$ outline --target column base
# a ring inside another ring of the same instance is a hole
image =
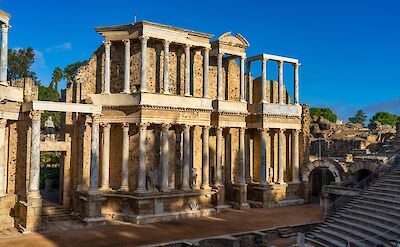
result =
[[[101,225],[106,223],[104,218],[101,213],[102,204],[105,199],[102,194],[100,190],[96,188],[90,188],[86,196],[86,199],[84,203],[83,221],[85,224],[92,225]]]
[[[124,91],[121,93],[126,94],[131,94],[131,92],[129,91]]]
[[[8,86],[10,85],[6,82],[8,81],[0,81],[0,85],[3,86]]]
[[[160,190],[158,191],[163,192],[169,192],[172,191],[168,188],[162,189],[164,188],[160,188]]]
[[[189,94],[184,94],[185,97],[191,97],[193,95]]]
[[[42,205],[42,199],[39,191],[34,191],[29,193],[27,197],[26,202],[20,202],[19,211],[19,221],[17,224],[18,228],[25,233],[33,232],[39,230],[41,225]]]
[[[203,185],[205,186],[201,186],[200,189],[204,191],[211,191],[212,188],[208,185]]]
[[[128,186],[126,185],[121,186],[118,190],[118,191],[123,192],[128,192],[129,190]]]
[[[171,92],[167,91],[169,92],[164,92],[163,94],[167,95],[171,95]]]
[[[247,201],[247,184],[243,183],[241,183],[233,186],[236,188],[234,189],[235,193],[235,198],[236,204],[233,205],[233,208],[238,209],[249,209],[250,207],[250,206]]]
[[[277,185],[278,184],[283,185],[288,184],[286,182],[282,181],[278,181]]]
[[[107,192],[111,191],[111,188],[108,186],[101,186],[99,190],[103,192]]]
[[[144,188],[139,188],[135,190],[134,193],[141,194],[147,193],[150,191],[148,191]]]

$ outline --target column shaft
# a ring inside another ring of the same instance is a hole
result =
[[[105,56],[104,75],[104,92],[105,94],[109,94],[110,92],[110,55],[111,45],[111,41],[107,40],[105,41],[104,42],[105,52]]]
[[[187,96],[191,96],[190,87],[190,48],[191,46],[187,44],[185,46],[185,69],[184,74],[185,78],[184,85],[184,95]]]
[[[164,90],[164,94],[170,94],[169,85],[169,48],[170,42],[165,40],[163,41],[164,47],[164,58],[163,75],[163,80],[164,84],[163,86]]]
[[[146,161],[147,157],[146,148],[146,142],[147,128],[148,124],[146,123],[141,123],[139,127],[139,167],[137,175],[138,177],[138,183],[136,192],[145,192],[146,190]]]
[[[298,70],[299,68],[299,64],[293,64],[294,66],[294,104],[298,105],[299,103],[299,74]]]
[[[190,188],[190,127],[189,125],[185,125],[183,131],[183,162],[182,181],[182,190],[189,190]]]
[[[217,99],[219,100],[223,100],[222,89],[222,76],[223,70],[222,66],[223,62],[223,53],[218,53],[218,59],[217,76]]]
[[[284,129],[279,129],[278,138],[278,183],[280,184],[284,184],[284,150],[283,144],[285,137]]]
[[[128,191],[129,189],[129,123],[123,123],[122,129],[123,129],[122,151],[122,160],[121,179],[121,186],[120,190],[123,191]]]
[[[203,61],[203,97],[208,98],[209,98],[209,80],[208,76],[209,72],[209,48],[205,48],[204,50]]]
[[[284,91],[283,84],[283,61],[279,61],[278,64],[278,86],[279,100],[279,104],[283,104]]]
[[[202,159],[202,180],[201,189],[207,190],[210,189],[209,182],[209,131],[210,127],[209,126],[205,126],[203,129],[203,136]]]
[[[110,149],[110,123],[109,125],[108,123],[103,125],[103,140],[102,159],[102,182],[101,189],[104,190],[108,190],[110,189],[109,184],[109,169],[110,153],[109,155]]]
[[[253,96],[250,94],[252,94],[251,89],[252,88],[254,87],[250,84],[252,83],[251,78],[251,62],[247,61],[246,65],[247,77],[247,89],[246,91],[247,95],[247,99],[249,103],[253,103],[253,99],[252,101]]]
[[[34,195],[40,197],[39,187],[40,177],[40,117],[41,113],[38,111],[31,111],[30,114],[32,120],[31,135],[31,147],[30,166],[29,189],[29,193]]]
[[[141,78],[140,85],[140,91],[143,92],[147,92],[147,77],[146,70],[147,65],[146,61],[147,53],[147,45],[148,37],[146,36],[142,36],[141,38],[140,36],[141,44],[141,63],[140,74]]]
[[[245,184],[245,156],[244,158],[245,152],[245,128],[240,128],[239,131],[239,184]]]
[[[123,41],[125,45],[125,57],[124,76],[124,87],[123,92],[129,94],[130,92],[130,40],[128,39],[123,40]]]
[[[216,186],[221,186],[222,184],[222,130],[224,130],[220,127],[219,126],[216,130],[216,178],[215,180]]]
[[[300,130],[293,130],[292,135],[292,158],[293,176],[293,182],[300,182],[299,162],[299,134]]]
[[[161,174],[162,172],[161,179],[161,191],[165,192],[170,190],[169,189],[168,180],[169,160],[169,129],[170,125],[166,124],[162,124],[162,135],[161,146],[162,144],[161,151]]]
[[[9,25],[5,24],[3,24],[1,25],[2,33],[2,43],[1,48],[0,67],[0,84],[7,85],[8,85],[7,80],[7,71],[8,51],[8,31]]]
[[[266,79],[267,75],[266,74],[266,69],[267,59],[262,59],[262,68],[261,85],[261,99],[262,103],[266,103]]]
[[[240,60],[240,97],[242,102],[244,102],[246,101],[245,84],[245,57],[241,57]]]
[[[99,163],[99,115],[92,115],[92,120],[91,141],[91,147],[90,168],[90,190],[96,190],[98,189],[98,185]]]
[[[0,197],[4,196],[6,191],[6,180],[7,182],[6,175],[7,158],[6,153],[6,126],[7,120],[5,119],[0,119]]]
[[[260,184],[262,185],[266,185],[267,180],[266,177],[266,150],[267,134],[268,130],[263,128],[261,130],[260,128],[261,140],[261,144],[260,153],[261,151],[260,160]]]

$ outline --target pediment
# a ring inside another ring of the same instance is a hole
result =
[[[230,33],[232,32],[227,32],[223,34],[216,40],[220,43],[224,43],[222,44],[233,46],[235,47],[246,48],[250,46],[249,42],[240,34],[235,34],[234,36]]]

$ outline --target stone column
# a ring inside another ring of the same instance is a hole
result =
[[[102,125],[103,127],[103,139],[102,158],[102,182],[101,189],[104,190],[108,190],[110,189],[109,184],[109,176],[110,152],[110,123],[106,123]]]
[[[99,163],[99,117],[101,117],[97,114],[93,114],[92,117],[91,141],[91,147],[90,168],[90,186],[89,190],[94,191],[98,190],[98,185]]]
[[[223,53],[218,53],[218,59],[217,76],[217,99],[219,100],[223,100],[222,89],[222,74],[223,70],[222,66],[223,62]]]
[[[147,157],[146,150],[146,139],[148,123],[140,123],[139,128],[139,158],[138,179],[138,183],[136,193],[141,193],[146,192],[146,161]]]
[[[190,50],[191,46],[188,44],[186,44],[185,47],[185,69],[184,78],[185,76],[184,85],[184,95],[187,96],[191,96],[190,87]]]
[[[162,124],[161,126],[162,130],[161,151],[161,186],[160,191],[165,192],[169,191],[168,183],[169,157],[169,132],[170,124]]]
[[[283,100],[284,93],[283,84],[283,61],[278,61],[278,82],[279,104],[283,104],[284,103]]]
[[[6,129],[7,119],[0,119],[0,197],[4,196],[6,191],[6,168],[7,164],[6,149]]]
[[[203,138],[202,157],[202,180],[201,189],[205,190],[209,190],[210,189],[209,182],[209,131],[210,127],[209,126],[205,126],[204,128],[203,126]]]
[[[240,97],[242,102],[246,102],[245,84],[245,68],[244,70],[245,64],[245,57],[243,56],[241,57],[240,58]]]
[[[35,197],[40,197],[39,187],[40,175],[40,118],[41,114],[40,111],[32,110],[31,109],[30,116],[32,120],[31,135],[30,165],[29,186],[29,194]]]
[[[122,148],[122,160],[121,179],[121,184],[120,191],[129,191],[129,123],[123,123],[122,126],[123,133]]]
[[[146,36],[142,36],[140,37],[141,45],[141,60],[140,75],[141,79],[140,86],[140,91],[143,92],[148,92],[147,87],[147,75],[146,70],[147,65],[146,61],[147,53],[147,45],[148,37]]]
[[[124,86],[123,93],[131,94],[130,93],[130,59],[130,40],[128,39],[124,39],[123,41],[125,45],[125,57],[124,76]]]
[[[284,166],[284,151],[283,142],[285,138],[285,129],[279,129],[278,138],[278,184],[284,184],[284,170],[283,172]]]
[[[261,143],[260,152],[261,152],[260,159],[260,170],[259,168],[260,174],[260,184],[264,186],[267,184],[266,169],[266,145],[267,139],[268,129],[264,128],[260,128],[261,139]]]
[[[190,126],[188,125],[184,125],[183,132],[183,158],[182,185],[181,189],[184,190],[190,190]]]
[[[298,64],[293,64],[294,68],[294,104],[297,105],[299,104],[299,71],[298,73],[299,65],[301,64],[296,63]]]
[[[222,182],[222,133],[223,129],[222,127],[218,127],[217,129],[216,127],[216,172],[215,185],[218,187],[223,185]]]
[[[164,90],[164,94],[171,94],[169,88],[169,49],[170,41],[165,40],[163,41],[164,49],[164,57],[163,76],[163,80],[164,84],[163,86]]]
[[[239,180],[238,178],[239,182],[240,185],[245,184],[245,143],[245,128],[240,128],[239,131]]]
[[[7,80],[7,71],[8,51],[8,31],[9,25],[3,23],[1,26],[2,32],[2,44],[1,48],[0,67],[0,84],[3,85],[8,85]]]
[[[110,93],[110,57],[111,41],[107,40],[102,43],[104,43],[105,51],[105,56],[104,75],[104,88],[103,93],[108,94]]]
[[[209,98],[209,80],[208,76],[209,72],[209,48],[205,48],[204,50],[203,59],[203,97],[208,98]]]
[[[253,103],[253,96],[251,94],[251,89],[252,87],[254,91],[254,87],[251,86],[251,62],[247,61],[246,65],[247,77],[247,88],[246,93],[248,94],[247,98],[248,96],[248,101],[249,103]]]
[[[293,176],[293,182],[297,182],[296,183],[300,182],[299,160],[299,134],[300,130],[296,129],[292,131],[292,158]]]
[[[266,68],[267,60],[268,59],[264,58],[262,60],[262,68],[261,85],[261,99],[262,103],[266,103],[266,76],[267,78],[266,72]]]

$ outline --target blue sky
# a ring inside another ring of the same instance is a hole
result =
[[[63,67],[78,60],[88,59],[92,53],[101,43],[102,37],[93,31],[95,26],[124,24],[133,22],[135,14],[138,20],[147,20],[213,34],[215,38],[227,31],[242,34],[252,45],[247,50],[248,56],[264,53],[278,54],[298,58],[302,64],[300,68],[300,98],[302,103],[307,103],[315,107],[332,107],[341,118],[346,118],[351,115],[358,109],[364,109],[369,115],[377,111],[388,111],[400,115],[400,88],[399,84],[400,72],[400,31],[400,1],[384,0],[380,1],[360,0],[346,1],[342,0],[330,1],[269,1],[207,1],[174,1],[98,0],[94,1],[72,0],[67,1],[33,0],[2,0],[0,8],[12,14],[9,44],[10,48],[33,47],[37,52],[37,59],[34,68],[43,84],[47,85],[51,78],[51,71],[58,66]],[[285,82],[291,91],[291,68],[285,67]],[[277,67],[270,65],[268,71],[269,79],[276,79],[276,74],[272,70]]]

